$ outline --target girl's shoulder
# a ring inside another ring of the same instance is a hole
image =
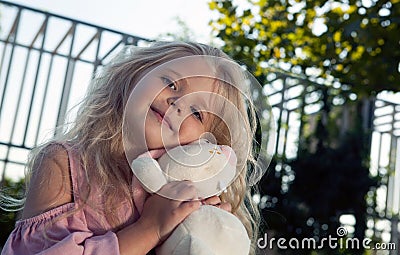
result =
[[[28,186],[26,201],[22,215],[22,219],[30,218],[37,215],[73,201],[72,190],[72,184],[70,166],[70,159],[67,145],[62,143],[50,143],[34,153],[32,165],[30,171],[29,188]]]

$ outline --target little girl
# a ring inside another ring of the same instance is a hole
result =
[[[183,64],[177,64],[177,69],[161,68],[164,73],[157,72],[158,67],[177,59],[198,56],[207,56],[213,59],[222,58],[229,62],[230,58],[218,49],[197,43],[172,42],[168,43],[157,43],[150,47],[125,51],[114,61],[102,69],[93,80],[72,127],[63,134],[32,152],[29,164],[29,183],[21,220],[16,225],[2,251],[3,255],[20,254],[146,254],[165,240],[178,224],[203,204],[215,205],[231,212],[239,218],[246,227],[249,236],[254,242],[257,235],[259,218],[258,212],[253,206],[247,181],[248,171],[247,167],[255,162],[252,151],[255,117],[252,103],[241,94],[240,89],[246,86],[240,69],[221,62],[206,60],[207,64],[182,62],[185,67],[178,78],[172,77]],[[238,176],[224,194],[199,201],[191,183],[186,181],[169,183],[160,189],[164,192],[178,194],[179,200],[172,200],[157,194],[145,197],[141,206],[135,199],[135,184],[129,164],[131,160],[148,151],[155,158],[159,157],[165,148],[190,143],[206,133],[211,133],[215,138],[217,143],[231,146],[237,155],[239,164]],[[228,116],[226,103],[216,104],[218,115],[200,104],[202,96],[211,93],[221,95],[234,106],[243,119],[241,123],[226,123],[221,116]],[[199,70],[204,66],[210,66],[220,79],[204,77],[183,78],[193,76],[193,70]],[[152,96],[146,95],[146,87],[160,86],[160,91]],[[170,108],[177,115],[167,115]],[[156,69],[155,75],[146,75]]]

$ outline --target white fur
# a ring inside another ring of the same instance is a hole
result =
[[[200,198],[206,198],[220,194],[233,180],[236,175],[236,156],[230,147],[224,147],[201,141],[171,149],[156,161],[150,158],[140,157],[132,162],[132,170],[147,192],[154,193],[168,182],[178,180],[192,180]],[[240,220],[232,214],[214,206],[203,205],[196,211],[191,214],[176,228],[168,239],[156,249],[157,255],[178,255],[182,254],[189,255],[241,255],[248,254],[250,249],[250,242],[246,230]]]

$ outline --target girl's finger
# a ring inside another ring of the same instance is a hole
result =
[[[165,149],[154,149],[156,150],[151,150],[144,153],[138,156],[138,158],[150,158],[157,159],[162,156],[165,152]]]
[[[196,200],[198,199],[197,190],[191,181],[180,181],[176,187],[176,191],[178,192],[176,195],[177,200],[184,201]]]
[[[218,206],[217,207],[224,210],[228,212],[231,212],[232,208],[230,203],[223,203]]]
[[[204,200],[202,200],[202,204],[207,205],[217,205],[221,203],[221,199],[217,196],[213,196]]]
[[[180,201],[186,201],[197,200],[198,198],[197,194],[197,190],[190,181],[173,181],[163,186],[157,193],[162,196],[166,197],[173,200]]]
[[[180,219],[175,219],[181,222],[182,221],[190,214],[201,207],[201,202],[199,201],[188,201],[186,202],[181,203],[181,205],[175,209],[175,211],[174,215]]]
[[[158,159],[160,157],[165,153],[165,149],[154,149],[156,150],[151,150],[149,151],[150,157],[154,159]]]

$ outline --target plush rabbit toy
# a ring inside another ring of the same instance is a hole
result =
[[[213,144],[204,139],[200,140],[184,146],[180,146],[169,150],[156,161],[150,157],[140,157],[132,161],[132,168],[136,177],[147,192],[152,193],[159,191],[162,186],[171,181],[182,180],[189,180],[193,182],[198,192],[199,197],[206,198],[219,194],[224,191],[234,178],[236,174],[236,157],[232,149],[228,146],[221,146]],[[156,248],[157,255],[176,255],[180,254],[201,255],[248,255],[250,248],[250,241],[245,228],[238,218],[232,214],[214,206],[208,205],[202,205],[199,209],[188,216],[173,232],[164,243]]]

